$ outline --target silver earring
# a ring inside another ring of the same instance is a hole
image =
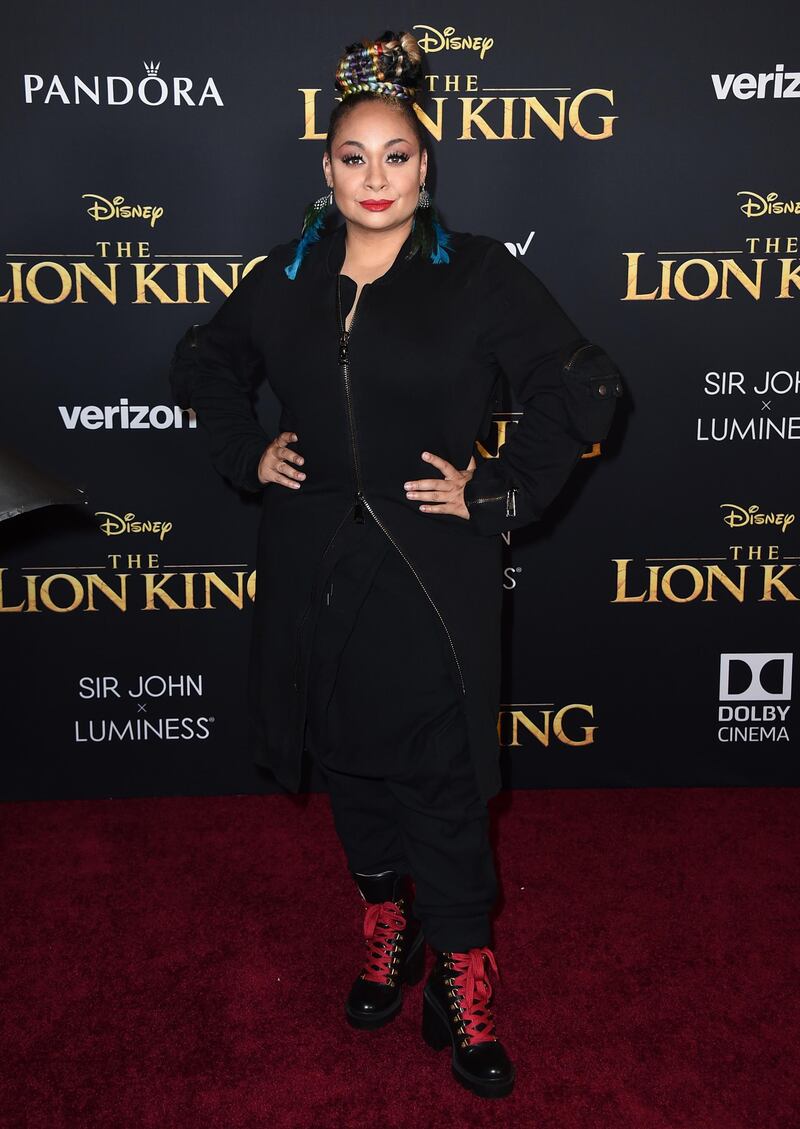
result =
[[[328,194],[319,198],[315,201],[313,206],[317,211],[321,211],[323,208],[330,207],[333,203],[333,192],[331,188]]]
[[[425,187],[424,181],[420,188],[418,203],[418,207],[425,208],[430,207],[430,196]]]

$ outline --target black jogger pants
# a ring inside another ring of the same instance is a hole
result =
[[[346,523],[336,540],[316,612],[309,682],[306,744],[327,782],[335,825],[351,871],[370,874],[390,869],[413,876],[416,892],[412,911],[420,918],[427,941],[436,949],[460,951],[491,943],[490,913],[498,892],[490,841],[488,810],[478,791],[448,645],[441,623],[406,562],[367,513],[365,523]]]

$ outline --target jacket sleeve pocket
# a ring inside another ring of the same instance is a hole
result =
[[[476,315],[483,326],[480,342],[488,361],[507,375],[515,397],[524,410],[495,457],[481,460],[464,489],[464,499],[476,532],[486,535],[517,529],[537,520],[560,491],[587,447],[606,438],[618,399],[623,393],[622,378],[610,356],[599,346],[587,341],[540,280],[497,240],[492,240],[481,268],[480,307]]]
[[[261,261],[242,278],[209,322],[190,326],[176,345],[169,368],[169,379],[174,399],[183,408],[192,408],[207,435],[212,461],[219,473],[240,489],[256,493],[264,488],[256,473],[260,459],[270,440],[258,420],[253,403],[253,393],[265,374],[262,358],[252,339],[251,326],[265,266]]]
[[[610,428],[616,405],[615,401],[622,396],[624,390],[621,376],[612,360],[600,346],[587,342],[578,347],[564,365],[562,374],[571,429],[578,439],[590,445],[605,439]]]

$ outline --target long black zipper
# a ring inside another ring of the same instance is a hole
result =
[[[458,673],[462,694],[467,694],[461,666],[450,632],[442,615],[410,559],[401,548],[363,493],[351,391],[348,348],[356,318],[366,290],[370,284],[364,284],[361,295],[354,311],[349,330],[345,329],[341,306],[340,274],[337,278],[337,315],[340,334],[339,345],[339,363],[342,369],[348,411],[355,477],[354,520],[364,522],[362,506],[367,510],[407,564],[438,617],[447,637]]]
[[[380,519],[369,502],[361,495],[363,504],[406,562],[419,583],[423,591],[437,615],[446,634],[458,672],[462,691],[465,695],[466,690],[461,667],[453,641],[444,619],[412,563],[400,547],[395,539]]]
[[[354,518],[356,522],[363,523],[361,476],[351,392],[348,351],[350,338],[359,308],[369,284],[364,284],[361,295],[354,311],[349,330],[345,329],[341,306],[341,275],[337,275],[337,314],[340,337],[339,341],[338,362],[342,369],[347,407],[355,477]]]
[[[356,521],[363,522],[364,518],[359,499],[360,487],[357,485],[354,501],[348,508],[329,539],[320,557],[320,562],[325,556],[346,520],[352,513]],[[295,690],[299,689],[298,681],[299,673],[300,646],[303,626],[313,604],[314,589],[312,593],[296,629],[295,655],[293,685]],[[346,377],[346,386],[351,438],[354,434],[352,412]],[[360,471],[358,467],[358,454],[353,437],[353,454],[356,467],[357,483],[360,484]],[[343,347],[346,355],[346,347],[349,333],[341,333],[340,338],[340,363]],[[338,289],[339,284],[337,276],[337,309],[340,330],[342,325],[340,311],[340,293]]]

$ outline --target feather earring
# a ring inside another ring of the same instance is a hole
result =
[[[439,221],[438,216],[434,215],[432,224],[435,236],[435,247],[431,255],[431,262],[435,264],[442,263],[448,263],[450,258],[446,248],[450,247],[451,243],[450,235],[443,227]]]
[[[423,256],[428,256],[432,264],[448,263],[450,259],[447,249],[451,246],[450,234],[446,231],[441,223],[437,212],[423,183],[420,190],[418,203],[415,213],[412,231],[415,235],[415,245]]]
[[[289,279],[294,280],[304,257],[310,245],[319,240],[327,218],[327,209],[333,202],[333,193],[331,189],[328,195],[319,198],[307,207],[304,217],[301,235],[293,260],[284,269],[285,273]]]

